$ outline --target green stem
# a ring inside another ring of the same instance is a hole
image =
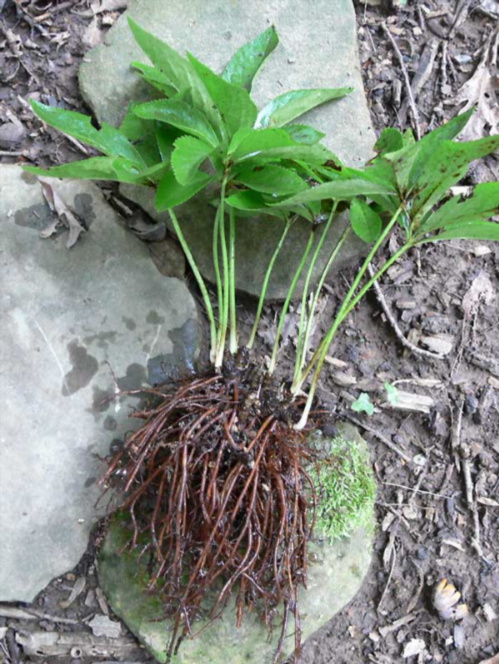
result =
[[[213,263],[215,272],[216,286],[217,290],[218,312],[219,320],[222,315],[223,309],[223,293],[220,273],[219,256],[218,244],[219,246],[219,230],[220,208],[218,208],[216,212],[213,231]],[[219,330],[216,337],[219,338]]]
[[[213,363],[215,360],[216,348],[217,342],[216,325],[212,306],[208,292],[205,283],[183,234],[176,216],[173,209],[168,209],[169,215],[176,234],[192,271],[199,287],[203,300],[209,321],[211,344],[211,349],[210,358]]]
[[[383,266],[370,278],[347,307],[342,317],[342,322],[346,317],[378,279],[383,275],[385,271],[407,251],[413,246],[412,242],[407,242],[385,262]]]
[[[236,234],[235,221],[235,210],[231,206],[229,213],[230,224],[229,233],[229,277],[230,299],[230,334],[229,349],[232,354],[237,353],[238,344],[237,331],[236,308],[236,296],[235,273],[235,238]]]
[[[279,343],[282,329],[289,305],[292,296],[298,280],[305,264],[314,240],[314,229],[312,229],[310,233],[308,242],[299,265],[292,280],[288,293],[281,312],[275,340],[271,359],[268,371],[269,375],[272,375],[275,369],[279,347]]]
[[[224,208],[225,198],[225,191],[227,182],[224,178],[222,185],[219,210],[219,231],[221,247],[223,272],[223,279],[222,283],[223,293],[223,305],[222,310],[219,314],[219,332],[218,347],[215,362],[215,367],[219,368],[223,365],[223,360],[228,322],[229,304],[229,271],[227,245],[225,231],[225,212]]]
[[[327,222],[324,228],[319,241],[317,244],[307,271],[302,297],[298,335],[297,349],[293,382],[297,379],[302,364],[303,350],[304,346],[305,320],[306,311],[309,292],[309,285],[318,256],[322,247],[337,208],[338,201],[335,201],[333,205]],[[310,320],[309,315],[307,321],[307,327]]]
[[[411,245],[407,243],[390,258],[367,283],[354,299],[354,294],[370,262],[396,222],[403,208],[401,206],[393,216],[372,248],[362,266],[358,272],[338,312],[332,325],[316,351],[309,364],[300,377],[300,381],[295,385],[293,393],[298,392],[312,369],[315,365],[314,372],[306,404],[300,420],[295,429],[302,430],[306,425],[316,390],[321,370],[331,343],[340,325],[351,310],[356,305],[371,286]]]
[[[349,223],[344,230],[333,250],[324,268],[319,282],[314,293],[311,305],[303,342],[303,346],[300,364],[295,366],[295,376],[291,390],[294,392],[295,385],[300,379],[301,372],[306,361],[308,350],[313,320],[314,318],[319,296],[329,271],[337,256],[344,242],[352,229]]]
[[[296,215],[290,219],[288,217],[285,222],[285,227],[275,250],[268,265],[264,278],[261,290],[253,327],[248,341],[246,345],[247,349],[251,349],[254,343],[264,304],[267,287],[276,260],[289,230],[296,219]]]
[[[342,319],[343,313],[353,296],[369,264],[377,251],[395,224],[403,208],[401,205],[392,217],[378,239],[373,246],[363,264],[359,270],[347,294],[344,299],[333,323],[330,329],[317,349],[305,369],[301,374],[292,391],[294,395],[300,390],[303,384],[315,365],[322,351],[323,346],[329,347],[328,338],[332,331],[331,341],[336,329],[332,332],[336,324],[337,319]]]

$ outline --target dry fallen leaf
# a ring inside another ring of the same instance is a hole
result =
[[[482,138],[487,135],[493,135],[499,133],[499,106],[496,96],[499,89],[499,78],[493,71],[495,56],[495,42],[498,34],[496,30],[489,38],[484,46],[482,55],[473,75],[461,88],[452,101],[452,105],[460,106],[459,112],[463,113],[476,105],[476,111],[464,129],[460,136],[462,140],[473,140]]]
[[[97,9],[96,13],[118,11],[116,10],[127,9],[129,0],[102,0],[100,7]]]
[[[410,657],[422,654],[426,651],[426,645],[424,640],[420,639],[411,639],[406,645],[403,652],[403,658],[406,659]]]
[[[84,32],[82,37],[82,41],[86,47],[92,48],[97,45],[100,41],[101,37],[101,33],[98,25],[98,21],[97,16],[94,16],[92,20]]]
[[[85,229],[77,218],[74,213],[65,203],[55,190],[52,184],[44,178],[38,177],[39,181],[42,187],[43,194],[50,208],[58,218],[41,231],[40,236],[44,239],[48,238],[55,232],[60,220],[69,230],[66,246],[69,249],[76,243],[80,235]]]
[[[480,270],[478,274],[474,279],[470,287],[463,297],[462,304],[465,319],[468,320],[478,309],[480,302],[482,302],[487,306],[491,304],[495,297],[495,290],[493,284],[484,270]]]
[[[499,664],[499,653],[494,656],[493,657],[486,660],[482,660],[479,664]]]
[[[452,350],[454,346],[455,340],[454,336],[444,333],[440,333],[434,335],[426,336],[422,336],[420,340],[424,345],[432,351],[442,355],[448,355]]]
[[[453,584],[448,582],[447,579],[442,579],[436,586],[433,593],[433,605],[443,620],[453,619],[455,621],[463,619],[468,613],[467,605],[463,603],[459,604],[461,593],[457,591]]]

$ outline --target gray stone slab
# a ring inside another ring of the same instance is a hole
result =
[[[0,252],[0,390],[2,402],[0,424],[0,600],[30,601],[52,578],[74,568],[87,547],[89,531],[106,507],[94,508],[101,490],[95,485],[104,468],[97,457],[107,454],[111,441],[118,439],[133,426],[127,416],[138,399],[126,398],[103,402],[103,398],[114,393],[114,376],[120,389],[136,389],[175,375],[194,364],[198,345],[198,321],[195,303],[183,280],[163,277],[154,265],[145,246],[126,230],[98,187],[90,183],[52,181],[62,199],[91,227],[70,251],[66,248],[66,232],[42,241],[38,232],[53,220],[36,179],[16,166],[0,166],[0,218],[2,242]]]
[[[302,119],[328,134],[324,142],[348,165],[359,165],[371,157],[374,135],[364,94],[357,48],[355,12],[351,0],[318,0],[312,3],[292,0],[254,0],[250,2],[213,0],[169,0],[132,0],[127,13],[118,20],[101,44],[88,53],[80,69],[81,92],[99,120],[118,125],[130,99],[145,99],[149,91],[129,67],[131,60],[147,60],[135,43],[126,22],[126,14],[131,15],[138,23],[182,52],[188,50],[216,71],[221,71],[235,50],[271,24],[276,26],[281,43],[264,65],[255,80],[252,94],[259,107],[278,94],[297,88],[354,86],[354,93],[310,112]],[[254,295],[258,294],[267,262],[280,232],[279,221],[265,219],[240,223],[238,246],[240,257],[237,284],[239,289]],[[180,217],[203,273],[212,281],[213,271],[210,264],[212,211],[202,199],[197,205],[182,207]],[[282,252],[268,290],[269,299],[283,298],[308,232],[308,224],[303,221],[295,225]],[[335,272],[362,255],[365,245],[351,237],[339,258]],[[124,193],[155,215],[151,192],[145,189],[126,187]],[[331,229],[328,245],[330,249],[342,229],[344,219]],[[326,248],[321,264],[326,263],[328,252]]]
[[[374,527],[373,505],[371,501],[365,504],[366,514],[365,525],[355,529],[349,537],[338,539],[331,543],[319,537],[309,544],[309,556],[307,590],[301,588],[299,596],[302,636],[304,641],[352,600],[360,588],[370,565]],[[119,515],[112,521],[99,557],[99,582],[107,597],[113,610],[155,657],[158,662],[165,662],[171,624],[163,619],[164,613],[160,595],[151,595],[146,589],[150,571],[143,556],[139,561],[140,547],[127,556],[120,552],[130,538],[123,515]],[[266,628],[256,615],[256,611],[245,615],[240,628],[235,627],[236,607],[232,595],[221,619],[208,626],[197,638],[184,640],[174,660],[175,664],[260,664],[271,662],[280,633],[278,626],[273,632],[270,641]],[[355,428],[347,424],[340,429],[343,436],[358,445],[369,465],[369,459],[366,443]],[[291,654],[294,647],[294,621],[290,620],[281,661]],[[194,633],[203,628],[203,623],[192,625]]]

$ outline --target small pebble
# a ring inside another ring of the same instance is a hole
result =
[[[0,127],[0,148],[9,149],[16,146],[22,141],[26,134],[26,130],[21,123],[17,123],[7,122]]]
[[[418,547],[417,552],[417,558],[422,561],[426,560],[428,556],[428,554],[426,548],[421,546],[422,547]]]

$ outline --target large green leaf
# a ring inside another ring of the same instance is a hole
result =
[[[499,241],[499,223],[482,221],[453,224],[439,234],[418,239],[417,244],[440,241],[440,240],[463,239],[477,239],[487,241]]]
[[[159,169],[161,165],[152,168],[142,169],[137,168],[134,163],[121,157],[94,157],[87,159],[81,160],[50,168],[45,170],[37,167],[25,166],[24,170],[39,175],[50,177],[91,180],[105,180],[139,184],[155,180]]]
[[[177,180],[181,185],[188,185],[195,177],[200,165],[212,152],[213,148],[202,141],[193,137],[185,136],[175,140],[174,149],[171,158],[171,162],[174,173]]]
[[[158,123],[156,130],[156,138],[160,155],[163,162],[169,162],[173,151],[175,142],[183,135],[181,131],[173,126],[162,123]]]
[[[222,75],[223,79],[232,84],[250,91],[253,79],[261,66],[270,53],[275,49],[279,41],[275,28],[272,26],[260,34],[253,40],[242,46],[232,57],[225,69]]]
[[[381,231],[382,225],[380,216],[368,205],[363,201],[359,199],[353,199],[350,206],[349,216],[353,231],[362,240],[367,243],[372,243],[377,239]]]
[[[474,190],[471,196],[465,198],[462,196],[454,196],[444,204],[435,212],[431,214],[422,223],[419,230],[425,233],[457,224],[461,224],[466,222],[487,220],[495,215],[499,214],[499,182],[491,182],[477,185]]]
[[[308,89],[291,91],[278,96],[268,103],[258,114],[255,124],[255,128],[276,127],[280,127],[288,123],[312,109],[330,100],[340,98],[351,92],[352,88],[346,88],[328,89]]]
[[[150,131],[144,139],[136,143],[135,146],[146,166],[151,167],[164,161],[159,151],[155,132]]]
[[[145,81],[168,97],[174,96],[177,92],[176,88],[171,83],[169,80],[158,68],[135,61],[131,63],[132,67],[137,70]]]
[[[415,184],[425,170],[429,159],[434,155],[443,141],[450,141],[460,133],[473,113],[473,109],[465,113],[457,116],[447,123],[429,133],[416,143],[406,145],[400,150],[386,154],[385,158],[391,162],[397,177],[399,189],[404,196],[409,196]]]
[[[32,166],[23,166],[23,170],[38,175],[49,177],[97,180],[105,180],[120,181],[113,166],[114,157],[90,157],[92,158],[72,162],[70,163],[46,169]]]
[[[287,132],[292,139],[297,143],[309,145],[313,145],[319,142],[326,135],[323,133],[318,131],[311,126],[299,124],[293,124],[283,127],[282,129]]]
[[[160,162],[141,170],[136,168],[134,165],[119,158],[115,158],[113,162],[113,167],[115,170],[120,181],[132,184],[139,184],[156,183],[161,180],[168,166],[167,164]]]
[[[301,192],[282,202],[278,205],[293,206],[299,204],[331,199],[336,200],[348,200],[362,195],[367,196],[374,194],[391,195],[390,190],[378,183],[360,179],[353,179],[349,180],[339,180],[322,184],[308,189],[307,191]]]
[[[263,165],[265,166],[246,167],[238,171],[235,176],[235,180],[258,192],[280,196],[285,195],[289,195],[309,188],[304,180],[292,170],[278,165]]]
[[[195,179],[185,186],[178,183],[173,172],[174,171],[167,171],[158,186],[155,199],[155,205],[158,212],[166,210],[182,204],[191,198],[204,188],[210,180],[210,176],[203,173],[198,173]]]
[[[299,162],[303,161],[311,165],[321,165],[330,160],[335,160],[336,158],[334,154],[324,146],[319,144],[313,145],[294,144],[290,146],[270,148],[262,150],[255,154],[250,153],[239,158],[236,163],[252,163],[256,162],[289,160],[290,161]]]
[[[144,120],[135,115],[134,108],[137,104],[135,103],[131,103],[128,108],[119,128],[119,130],[125,137],[131,141],[135,141],[142,140],[151,130],[154,131],[154,121],[150,121]]]
[[[46,105],[30,100],[30,104],[33,110],[42,121],[60,131],[73,137],[82,142],[95,148],[107,156],[120,156],[140,164],[142,160],[135,148],[123,134],[117,129],[103,122],[101,129],[96,129],[92,124],[91,118],[80,113]]]
[[[228,153],[234,161],[249,156],[255,156],[267,149],[284,147],[297,145],[286,131],[282,129],[240,129],[233,137],[228,149]]]
[[[404,136],[397,128],[384,128],[374,146],[375,151],[382,155],[400,150],[404,147]]]
[[[493,152],[499,148],[499,135],[487,137],[474,141],[460,143],[451,141],[442,141],[438,147],[428,159],[420,176],[414,183],[413,197],[411,203],[411,215],[412,219],[421,218],[446,195],[449,187],[460,181],[467,171],[469,163]]]
[[[231,136],[239,129],[252,127],[255,121],[257,114],[257,109],[246,90],[229,83],[222,78],[218,76],[207,67],[190,54],[187,55],[190,63],[204,84],[209,94],[219,111],[222,119],[226,124],[229,130]]]
[[[172,86],[179,92],[188,91],[193,104],[198,110],[202,112],[214,128],[218,128],[220,120],[208,92],[189,62],[163,41],[143,29],[128,17],[128,23],[135,39],[140,47],[156,67],[161,71]]]
[[[197,109],[183,102],[175,100],[157,100],[138,105],[134,107],[134,113],[139,117],[148,120],[155,120],[166,123],[183,131],[198,137],[215,148],[219,142],[217,136],[206,117]]]
[[[248,216],[253,216],[259,214],[264,214],[280,218],[284,218],[284,214],[281,210],[270,207],[267,206],[265,198],[261,194],[254,191],[240,191],[229,196],[226,200],[226,204],[235,209],[242,212],[248,213]]]

